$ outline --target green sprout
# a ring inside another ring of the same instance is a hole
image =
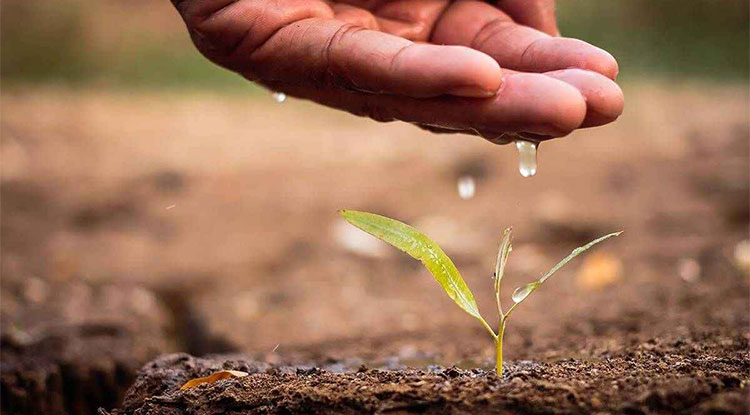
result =
[[[500,298],[501,284],[508,258],[512,250],[512,228],[507,228],[504,232],[497,258],[494,277],[494,288],[499,318],[499,326],[497,334],[481,315],[473,295],[452,261],[434,241],[411,226],[393,219],[371,213],[348,210],[341,210],[340,214],[352,225],[376,237],[421,261],[452,300],[469,315],[479,320],[494,340],[496,349],[496,369],[498,376],[503,374],[503,338],[508,319],[517,306],[561,268],[577,256],[603,241],[615,236],[619,236],[622,232],[611,233],[573,250],[570,254],[537,280],[515,289],[511,297],[514,304],[504,313]]]

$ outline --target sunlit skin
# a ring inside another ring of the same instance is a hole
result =
[[[540,140],[564,136],[579,128],[602,125],[614,121],[623,111],[623,95],[615,81],[619,65],[608,52],[579,40],[558,36],[554,0],[501,0],[497,2],[433,0],[172,0],[183,18],[198,49],[212,61],[271,89],[380,121],[402,120],[438,132],[455,132],[475,134],[496,142],[506,141],[502,133],[522,133]]]

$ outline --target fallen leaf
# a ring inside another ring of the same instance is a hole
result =
[[[185,383],[179,390],[185,390],[202,384],[209,383],[213,383],[218,381],[236,377],[240,378],[243,377],[248,376],[248,373],[240,371],[228,370],[223,370],[214,373],[208,376],[199,378],[193,379]]]

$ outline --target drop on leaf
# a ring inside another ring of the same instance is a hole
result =
[[[512,299],[515,303],[519,303],[526,298],[541,284],[538,282],[533,282],[520,287],[516,288],[512,294]]]

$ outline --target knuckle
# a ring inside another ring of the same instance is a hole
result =
[[[249,57],[278,32],[285,27],[299,20],[315,17],[329,17],[331,10],[325,3],[299,0],[280,0],[272,2],[265,0],[171,0],[184,3],[182,13],[196,47],[207,57],[217,63],[235,70],[249,63]]]
[[[483,50],[488,42],[492,42],[494,39],[501,38],[507,38],[511,32],[517,27],[509,18],[501,17],[500,18],[496,18],[489,21],[478,30],[471,42],[470,47],[479,50]]]
[[[350,75],[347,67],[341,65],[342,59],[341,54],[347,53],[347,43],[355,33],[366,29],[350,24],[342,24],[328,39],[323,48],[322,56],[323,60],[322,70],[317,80],[321,86],[329,86],[349,90],[360,90]]]

